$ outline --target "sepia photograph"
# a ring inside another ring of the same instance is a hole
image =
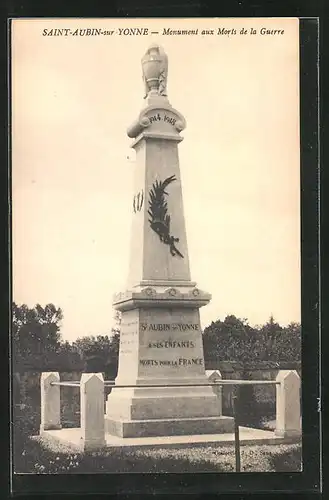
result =
[[[302,436],[301,277],[300,22],[298,18],[153,19],[24,18],[11,20],[12,282],[11,378],[12,382],[12,474],[225,473],[303,472]]]

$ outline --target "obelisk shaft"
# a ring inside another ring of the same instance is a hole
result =
[[[169,116],[173,118],[174,112],[170,110],[157,108],[159,109],[146,111],[144,117],[152,118],[154,112],[158,118],[156,125],[150,124],[147,131],[141,134],[138,142],[133,145],[136,151],[135,180],[135,189],[133,203],[133,216],[128,287],[137,285],[147,282],[155,284],[159,281],[189,283],[191,279],[184,213],[178,153],[178,133],[174,135],[170,129],[174,126],[163,121]],[[173,137],[167,137],[168,127]]]

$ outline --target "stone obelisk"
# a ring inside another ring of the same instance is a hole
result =
[[[196,282],[191,282],[178,153],[178,143],[183,140],[180,134],[186,125],[184,117],[169,102],[167,95],[168,59],[162,48],[153,44],[147,51],[142,60],[146,105],[135,122],[128,129],[128,136],[134,139],[132,145],[136,152],[135,179],[135,191],[132,202],[132,223],[129,276],[127,290],[114,296],[114,308],[122,312],[118,374],[115,385],[138,385],[136,388],[113,388],[106,405],[106,430],[111,434],[125,437],[232,432],[233,427],[232,418],[221,416],[218,401],[211,387],[177,387],[172,384],[198,384],[207,383],[205,371],[199,309],[210,301],[211,295],[196,288]],[[143,385],[163,385],[167,387],[143,387]]]

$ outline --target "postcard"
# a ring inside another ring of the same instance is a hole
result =
[[[300,18],[135,19],[57,18],[16,18],[11,21],[12,262],[13,284],[12,325],[13,475],[124,474],[217,473],[303,473],[302,363],[301,210]]]

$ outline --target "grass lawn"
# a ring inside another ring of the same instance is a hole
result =
[[[235,472],[235,462],[234,445],[222,446],[214,444],[194,447],[154,448],[134,447],[114,448],[98,453],[88,453],[74,452],[60,444],[48,444],[37,437],[31,438],[25,437],[24,441],[16,441],[14,461],[15,473],[22,473],[27,472],[40,474],[55,473],[107,473],[126,472],[151,473],[174,472]],[[301,444],[291,445],[265,445],[241,446],[241,472],[301,472]]]
[[[48,443],[37,436],[30,438],[32,434],[37,434],[41,419],[33,411],[31,404],[16,414],[13,438],[13,455],[14,469],[16,473],[105,473],[128,472],[148,473],[171,472],[235,472],[235,463],[234,444],[223,446],[215,444],[191,447],[177,446],[173,448],[154,448],[136,447],[112,448],[102,453],[86,454],[75,452],[59,444]],[[301,444],[292,445],[241,445],[241,471],[248,472],[301,472]],[[275,421],[265,421],[264,427],[273,428]]]

